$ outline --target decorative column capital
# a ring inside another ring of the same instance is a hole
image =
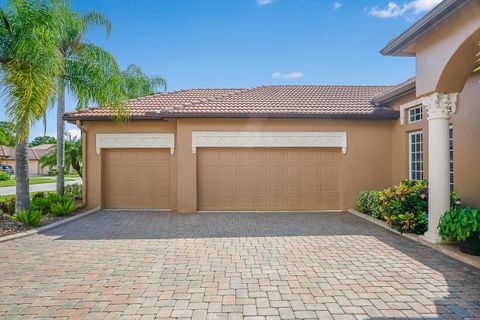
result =
[[[451,114],[456,112],[456,107],[457,97],[458,93],[446,93],[444,94],[436,92],[432,94],[421,98],[423,104],[426,108],[428,115],[428,119],[435,119],[448,118],[450,113]]]

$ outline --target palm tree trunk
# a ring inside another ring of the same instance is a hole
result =
[[[57,194],[63,196],[64,194],[64,136],[65,132],[64,127],[64,122],[62,118],[65,112],[65,88],[63,84],[60,84],[59,89],[58,95],[57,118],[57,171],[56,188]]]
[[[30,210],[29,187],[29,179],[28,156],[28,136],[22,142],[18,142],[18,136],[17,141],[15,152],[16,160],[15,168],[16,186],[16,213],[21,209],[26,210]]]

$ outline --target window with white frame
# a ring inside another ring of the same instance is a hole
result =
[[[454,172],[453,153],[453,128],[451,125],[449,128],[449,166],[450,186],[450,192],[453,192],[454,190]]]
[[[417,180],[418,181],[423,180],[424,175],[423,174],[423,131],[417,131],[415,132],[410,132],[409,135],[409,178],[413,180]]]
[[[420,105],[412,108],[408,110],[409,118],[409,123],[414,123],[422,120],[423,118],[423,106]]]

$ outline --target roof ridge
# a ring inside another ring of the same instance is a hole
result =
[[[180,104],[174,106],[169,108],[161,108],[155,111],[157,113],[165,112],[174,111],[180,110],[188,106],[195,105],[199,105],[203,103],[208,102],[219,101],[227,97],[230,97],[248,91],[254,90],[256,88],[240,88],[238,89],[209,89],[212,90],[233,90],[235,91],[224,93],[225,94],[214,95],[204,98],[200,98],[194,101]],[[184,91],[189,91],[190,89],[186,90]]]

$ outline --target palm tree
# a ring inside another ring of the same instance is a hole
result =
[[[150,77],[145,74],[139,66],[132,64],[128,66],[127,70],[122,71],[123,85],[123,89],[128,99],[136,98],[148,95],[156,92],[160,88],[166,91],[167,85],[166,80],[160,76],[156,76]]]
[[[58,49],[63,59],[64,73],[57,78],[58,83],[56,95],[57,103],[57,193],[62,196],[64,192],[64,135],[65,131],[63,117],[65,110],[65,94],[67,90],[77,99],[77,109],[86,108],[90,102],[110,107],[117,118],[121,120],[128,118],[128,113],[123,103],[125,97],[122,90],[122,80],[121,73],[115,60],[108,52],[88,42],[82,42],[82,36],[96,26],[105,28],[107,36],[111,33],[111,24],[105,16],[93,11],[82,16],[70,9],[68,3],[64,0],[59,0],[56,4],[56,13],[59,17],[61,33]]]
[[[64,167],[68,168],[72,167],[82,178],[82,142],[81,138],[77,139],[71,135],[67,133],[65,143],[65,148]],[[51,168],[56,166],[57,160],[56,158],[57,154],[57,148],[55,145],[50,151],[50,152],[41,157],[40,162],[42,168],[47,167]]]
[[[16,189],[16,210],[28,210],[30,205],[29,194],[27,149],[30,125],[39,120],[45,111],[49,98],[54,90],[56,85],[55,79],[62,70],[61,57],[58,50],[58,31],[56,18],[52,13],[51,6],[47,1],[10,0],[5,7],[0,7],[0,83],[2,88],[0,93],[6,100],[5,108],[7,117],[14,123],[16,135],[16,168],[15,172],[17,184]]]

